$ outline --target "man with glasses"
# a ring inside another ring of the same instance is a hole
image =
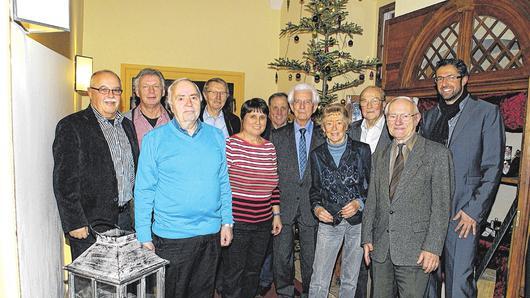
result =
[[[146,249],[154,250],[161,257],[170,261],[166,271],[165,297],[213,297],[216,270],[222,246],[228,246],[232,239],[232,201],[225,150],[225,137],[219,130],[198,120],[202,98],[198,87],[188,79],[178,79],[168,89],[168,99],[174,118],[168,124],[150,132],[144,138],[139,164],[135,189],[135,223],[138,239]]]
[[[385,109],[386,119],[390,135],[394,138],[391,143],[374,153],[368,196],[365,205],[362,223],[362,240],[365,263],[372,263],[373,281],[373,297],[378,298],[395,297],[394,288],[396,283],[400,297],[422,298],[425,291],[430,273],[439,266],[439,257],[442,253],[444,240],[448,225],[450,204],[454,182],[453,178],[451,154],[444,146],[417,135],[416,128],[421,118],[417,106],[411,98],[400,96],[389,102]]]
[[[323,143],[324,139],[320,128],[315,126],[311,118],[312,114],[316,111],[320,99],[318,93],[314,87],[304,83],[295,85],[288,95],[288,102],[294,114],[294,122],[272,131],[270,139],[275,146],[277,155],[280,195],[281,216],[283,227],[282,232],[273,239],[273,263],[274,281],[278,297],[294,297],[294,233],[295,225],[298,226],[300,245],[300,257],[303,297],[307,297],[311,279],[315,250],[316,234],[318,223],[313,214],[309,200],[309,191],[311,184],[311,179],[308,155],[310,151]]]
[[[120,78],[111,70],[101,70],[92,75],[88,92],[90,104],[86,109],[65,117],[57,124],[53,150],[54,163],[53,180],[54,191],[63,228],[71,248],[72,259],[76,258],[95,242],[95,237],[89,227],[99,231],[104,231],[118,226],[123,230],[132,230],[130,203],[133,198],[133,190],[138,152],[138,144],[131,121],[123,116],[118,110],[122,92]]]
[[[383,111],[385,106],[385,93],[380,87],[374,86],[367,86],[360,94],[360,106],[363,119],[353,122],[348,130],[348,134],[352,139],[366,143],[370,146],[373,155],[376,150],[380,150],[391,142],[386,123]],[[368,266],[363,262],[360,269],[355,298],[367,298],[368,274]]]
[[[454,162],[456,186],[451,208],[451,219],[446,239],[444,253],[445,275],[445,289],[446,297],[477,297],[474,270],[474,262],[478,245],[480,225],[486,220],[499,186],[502,171],[505,146],[505,134],[502,118],[498,106],[471,97],[466,88],[469,76],[465,63],[459,59],[444,59],[437,63],[434,81],[438,92],[438,106],[425,113],[421,133],[425,137],[442,144],[451,150]],[[431,276],[429,291],[430,297],[440,297],[441,281],[441,273]]]
[[[227,100],[230,94],[229,93],[228,84],[222,78],[212,78],[205,83],[203,89],[203,95],[205,99],[201,106],[200,120],[206,123],[221,129],[226,138],[236,133],[240,132],[241,125],[240,120],[230,109]]]
[[[139,100],[138,106],[132,109],[124,115],[133,122],[138,141],[139,147],[141,148],[142,139],[145,134],[153,129],[169,122],[172,117],[161,103],[161,99],[165,94],[165,80],[161,72],[155,69],[145,68],[140,71],[133,81],[134,91]]]

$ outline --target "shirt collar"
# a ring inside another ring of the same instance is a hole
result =
[[[224,119],[224,115],[222,110],[220,110],[219,115],[218,117],[211,116],[208,112],[208,110],[209,109],[205,108],[203,114],[203,118],[206,119]]]
[[[385,120],[385,119],[384,115],[381,115],[381,116],[377,121],[375,125],[371,128],[369,129],[376,128],[379,130],[382,130],[384,126]],[[363,119],[361,123],[362,128],[366,130],[370,128],[367,127],[367,123],[366,119]]]
[[[306,128],[306,132],[310,134],[312,133],[313,125],[313,121],[311,120],[309,120],[306,125],[305,128]],[[295,132],[299,132],[300,128],[303,128],[297,123],[296,119],[294,122],[293,120]]]
[[[110,124],[110,121],[99,113],[100,112],[91,105],[90,106],[94,113],[98,121],[99,122],[105,124]],[[114,124],[121,124],[123,118],[122,114],[118,111],[117,110],[114,120]]]
[[[178,131],[188,136],[189,136],[188,131],[182,128],[178,121],[177,120],[175,116],[171,122],[177,130]],[[201,121],[197,120],[196,121],[196,128],[195,132],[190,136],[192,137],[196,136],[199,131],[201,130],[202,126],[203,125]]]
[[[417,134],[415,131],[410,138],[405,141],[405,145],[409,152],[411,152],[417,139]],[[394,147],[397,147],[398,144],[396,140],[394,139],[392,143],[393,148]]]

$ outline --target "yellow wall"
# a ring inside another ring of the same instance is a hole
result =
[[[278,35],[280,24],[280,11],[271,9],[268,1],[230,0],[216,1],[208,0],[180,1],[154,0],[149,1],[139,0],[91,0],[85,2],[83,55],[94,57],[94,70],[106,68],[120,73],[120,67],[122,63],[245,72],[245,100],[254,97],[266,97],[278,89],[274,81],[274,71],[268,69],[267,64],[278,55],[279,44]],[[237,99],[239,105],[242,99]]]
[[[441,2],[445,1],[443,0],[419,0],[421,1],[415,0],[396,0],[396,16],[400,16],[416,10]]]
[[[350,0],[347,5],[348,13],[349,11],[348,21],[356,23],[363,28],[363,34],[353,36],[354,45],[350,48],[347,44],[344,45],[343,50],[350,52],[354,58],[361,59],[373,58],[377,56],[377,35],[378,7],[388,3],[378,4],[382,1],[364,1]],[[311,34],[299,34],[300,41],[296,44],[291,36],[291,38],[286,37],[281,39],[280,46],[280,57],[286,57],[293,58],[300,59],[307,44],[311,38]],[[300,1],[292,1],[288,11],[284,2],[282,9],[281,24],[282,29],[287,22],[299,23],[301,10],[304,17],[310,15],[301,7]],[[293,79],[289,82],[288,77],[289,72],[282,71],[278,73],[280,78],[279,86],[279,90],[284,91],[289,91],[297,82],[294,77],[295,73],[293,73]],[[344,99],[347,94],[358,94],[365,86],[374,84],[376,80],[369,80],[368,71],[363,85],[338,93],[338,100]],[[305,77],[302,73],[302,78],[300,82],[304,82],[314,84],[313,77]],[[359,78],[357,74],[349,74],[347,77],[351,79]],[[344,81],[337,78],[332,81],[331,87],[334,82]],[[316,87],[321,88],[322,82]],[[346,43],[350,38],[345,38]],[[341,39],[338,40],[342,47]]]

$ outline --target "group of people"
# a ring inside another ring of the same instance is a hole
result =
[[[226,104],[230,95],[227,83],[218,77],[207,80],[202,91],[192,80],[177,79],[166,89],[164,76],[156,69],[142,69],[133,82],[139,105],[123,115],[118,111],[122,90],[119,76],[108,70],[94,72],[88,90],[90,104],[86,109],[63,118],[57,125],[53,150],[54,162],[53,183],[62,225],[74,259],[95,242],[94,233],[118,226],[122,229],[135,231],[143,247],[170,261],[165,274],[165,297],[212,297],[215,291],[222,297],[253,298],[259,291],[260,279],[272,275],[277,297],[295,297],[294,268],[295,230],[299,238],[302,297],[327,297],[337,256],[342,256],[339,297],[368,297],[368,276],[372,278],[372,297],[440,297],[441,282],[445,283],[446,297],[476,297],[474,266],[480,224],[484,222],[494,199],[500,181],[505,139],[503,123],[498,107],[471,97],[466,88],[469,77],[465,63],[458,59],[444,59],[437,64],[434,78],[439,105],[421,115],[414,99],[404,96],[387,99],[383,90],[375,86],[364,88],[359,99],[363,119],[352,123],[350,112],[340,103],[330,103],[322,109],[318,120],[313,118],[320,101],[318,90],[306,83],[297,84],[289,93],[274,93],[267,100],[253,98],[244,102],[238,118]],[[169,110],[160,102],[166,91]]]

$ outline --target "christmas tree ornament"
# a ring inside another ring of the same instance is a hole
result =
[[[353,40],[349,40],[348,42],[348,46],[351,47],[352,47],[354,43],[353,44]]]
[[[276,71],[275,78],[275,83],[279,82],[278,81],[278,74]]]
[[[300,39],[298,35],[296,35],[294,36],[294,40],[297,44],[298,43]]]
[[[296,75],[295,76],[297,81],[299,81],[301,78],[301,74],[300,73],[296,73]]]
[[[364,81],[365,79],[365,75],[361,73],[359,76],[359,80]]]
[[[332,77],[330,76],[328,76],[328,81],[332,81]]]
[[[331,71],[331,67],[330,66],[326,66],[325,69],[324,69],[327,74],[329,74]]]
[[[312,21],[315,23],[319,21],[319,19],[318,15],[314,15],[312,18]]]
[[[293,74],[289,74],[288,77],[289,81],[292,81],[293,76],[291,75]]]
[[[370,80],[373,80],[374,78],[374,72],[372,71],[370,71],[369,76]]]
[[[318,74],[314,76],[315,83],[319,83],[320,79],[320,74],[319,76]]]

